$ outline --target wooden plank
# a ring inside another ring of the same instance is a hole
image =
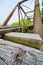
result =
[[[11,27],[7,28],[6,27],[2,29],[0,29],[0,35],[4,35],[6,33],[11,32],[17,29],[20,29],[22,27],[13,27],[9,28]]]
[[[24,44],[28,46],[29,46],[40,49],[40,44],[42,43],[42,39],[41,39],[40,35],[36,34],[32,34],[24,33],[13,32],[5,34],[5,39],[9,40],[10,41],[19,43]]]
[[[26,64],[26,65],[28,64],[29,65],[31,64],[31,65],[33,64],[33,65],[43,65],[43,52],[41,52],[40,50],[34,49],[35,48],[28,47],[20,44],[13,43],[5,40],[6,40],[0,39],[0,64],[2,64],[5,65],[8,64],[8,65],[12,65],[12,62],[14,65],[18,64],[18,65],[25,65]],[[23,56],[22,60],[21,59],[17,59],[15,60],[15,58],[13,60],[12,55],[11,55],[12,49],[14,49],[16,47],[16,48],[18,47],[18,48],[20,48],[25,51],[24,55]],[[5,63],[2,62],[2,59]],[[21,63],[20,63],[21,60]],[[8,59],[10,59],[8,60]],[[7,63],[5,64],[5,63]],[[19,61],[18,60],[19,60]],[[15,62],[14,62],[15,61]]]
[[[13,26],[9,27],[5,26],[1,26],[3,27],[0,27],[0,35],[2,35],[6,33],[15,31],[16,30],[24,28],[25,29],[29,27],[27,26]]]

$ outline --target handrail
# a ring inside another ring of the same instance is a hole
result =
[[[0,28],[0,35],[4,35],[6,33],[15,31],[17,29],[25,28],[29,26],[15,26],[13,27],[4,27]]]

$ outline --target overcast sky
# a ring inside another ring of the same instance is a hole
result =
[[[15,6],[19,1],[22,1],[20,0],[0,0],[0,24],[2,24],[6,18]],[[15,22],[18,21],[17,10],[16,11],[10,20],[9,23],[10,24],[15,21]],[[30,0],[28,2],[24,3],[24,5],[28,6],[32,9],[34,9],[34,0]],[[41,9],[42,0],[40,0],[40,7]],[[28,11],[25,7],[24,9]]]

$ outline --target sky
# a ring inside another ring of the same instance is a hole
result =
[[[16,5],[17,3],[21,1],[22,0],[0,0],[0,25],[3,24],[4,21],[12,10]],[[17,9],[14,14],[10,20],[8,24],[10,24],[19,20],[18,19],[17,13],[18,15],[17,11]],[[29,6],[33,11],[34,7],[34,1],[36,0],[29,0],[29,1],[24,3],[23,5]],[[40,2],[40,9],[42,8],[41,5],[42,7],[41,3],[42,5],[42,0],[38,1]],[[23,7],[26,11],[30,11],[28,10],[27,9]]]

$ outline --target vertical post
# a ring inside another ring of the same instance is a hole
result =
[[[34,17],[34,31],[35,33],[40,35],[42,38],[42,22],[41,17],[39,4],[39,0],[35,0],[35,6]],[[41,43],[41,48],[39,49],[43,50],[43,44],[42,44]],[[43,40],[42,42],[43,43]]]
[[[43,27],[42,29],[42,42],[41,47],[41,51],[43,51]],[[43,23],[43,0],[42,1],[42,25]]]
[[[20,4],[18,7],[18,16],[19,24],[20,26]]]
[[[21,11],[20,11],[22,19],[22,20],[25,26],[25,24],[24,19]]]
[[[34,16],[34,31],[36,34],[40,34],[41,38],[42,36],[42,24],[41,17],[39,4],[39,0],[35,0],[35,5]]]

